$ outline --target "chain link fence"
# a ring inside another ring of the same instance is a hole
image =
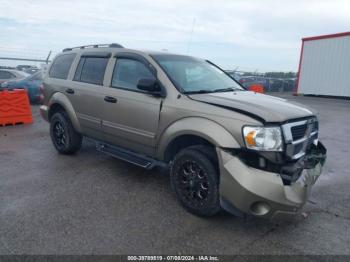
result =
[[[226,72],[248,89],[250,86],[258,84],[263,86],[265,92],[291,92],[295,89],[297,82],[297,73],[293,72],[269,72],[261,73],[245,71],[226,70]]]

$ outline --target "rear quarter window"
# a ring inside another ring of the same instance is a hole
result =
[[[64,54],[66,55],[61,55],[59,56],[54,60],[49,73],[49,77],[63,79],[67,79],[69,71],[76,54]]]

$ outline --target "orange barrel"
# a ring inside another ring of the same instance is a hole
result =
[[[249,86],[248,90],[251,91],[259,93],[264,93],[264,87],[260,84],[251,84],[253,85]]]

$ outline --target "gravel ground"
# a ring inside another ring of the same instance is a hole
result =
[[[294,97],[286,95],[290,98],[314,108],[319,111],[320,127],[320,138],[328,149],[328,158],[323,174],[314,187],[310,202],[304,207],[305,217],[300,216],[288,223],[274,223],[259,219],[244,220],[223,212],[216,217],[204,219],[191,215],[181,208],[170,189],[168,176],[158,171],[147,171],[98,152],[94,148],[93,144],[85,142],[80,152],[73,156],[61,156],[54,150],[49,137],[49,125],[39,117],[38,106],[32,106],[35,120],[35,124],[10,127],[0,127],[0,254],[211,254],[350,254],[350,163],[349,159],[350,137],[350,101],[315,97]]]

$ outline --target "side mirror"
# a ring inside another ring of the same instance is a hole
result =
[[[139,79],[137,84],[137,88],[141,90],[146,91],[151,93],[160,94],[161,90],[160,86],[159,85],[157,80],[156,79],[148,78],[141,78],[143,79]]]

